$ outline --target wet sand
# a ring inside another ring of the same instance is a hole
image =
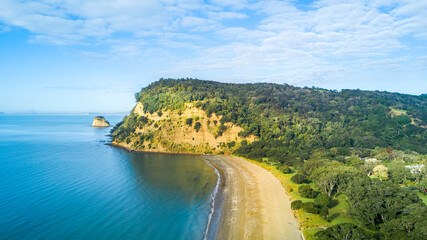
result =
[[[237,239],[276,240],[282,239],[291,240],[297,240],[301,239],[301,234],[298,228],[298,223],[291,210],[289,197],[287,195],[279,180],[266,170],[244,159],[231,156],[205,156],[201,157],[211,162],[218,166],[224,175],[223,188],[223,196],[224,196],[220,221],[216,239],[228,239],[239,240]]]

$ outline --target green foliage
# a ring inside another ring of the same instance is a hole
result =
[[[385,237],[387,239],[393,239],[397,240],[404,239],[411,240],[426,239],[427,235],[427,209],[424,205],[420,204],[412,204],[405,207],[400,217],[393,219],[388,222],[384,223],[381,227],[381,232]]]
[[[298,173],[291,177],[291,179],[292,181],[298,184],[307,183],[311,182],[310,181],[307,176],[303,174]]]
[[[363,240],[378,239],[379,235],[371,233],[356,225],[349,223],[342,223],[344,224],[340,224],[329,227],[327,229],[320,231],[315,234],[315,238],[318,240]]]
[[[318,208],[318,214],[323,218],[327,220],[327,218],[329,215],[329,211],[327,206],[321,206],[316,204]]]
[[[298,192],[301,196],[305,198],[309,198],[313,199],[317,196],[317,192],[310,187],[310,185],[304,184],[305,185],[301,185],[298,189]]]
[[[232,148],[235,147],[236,143],[235,141],[232,141],[227,143],[228,148]]]
[[[415,192],[406,188],[402,188],[389,182],[382,182],[376,179],[372,180],[356,179],[351,182],[346,192],[349,199],[351,214],[362,224],[373,229],[377,229],[382,224],[401,217],[406,207],[415,203],[422,204],[422,202]]]
[[[427,195],[427,175],[424,175],[422,179],[419,183],[418,186],[420,190],[421,193],[425,195]]]
[[[221,124],[218,128],[218,130],[215,136],[216,137],[222,136],[223,134],[227,129],[227,127],[225,125]]]
[[[192,79],[160,79],[142,90],[135,98],[144,105],[144,110],[153,113],[161,109],[180,110],[185,109],[185,103],[194,103],[209,115],[214,113],[218,116],[222,116],[221,123],[231,122],[244,129],[240,136],[256,135],[262,141],[280,140],[282,147],[278,150],[280,157],[288,156],[294,158],[306,158],[316,149],[335,149],[332,155],[337,158],[348,155],[350,148],[365,149],[371,149],[377,146],[387,147],[391,146],[395,149],[409,149],[423,153],[427,153],[425,146],[427,139],[427,132],[419,125],[427,125],[427,98],[423,96],[415,96],[375,91],[343,90],[339,92],[315,88],[300,88],[287,85],[269,84],[230,84]],[[392,117],[390,113],[392,109],[402,109],[408,114]],[[411,118],[418,119],[416,125],[411,124]],[[257,146],[249,144],[256,151]]]
[[[185,123],[189,126],[191,127],[193,123],[193,118],[187,118]]]
[[[304,211],[310,213],[317,214],[319,213],[319,209],[317,205],[312,202],[307,202],[302,204],[302,207]]]
[[[294,200],[296,201],[292,201],[291,204],[291,209],[296,210],[297,210],[301,208],[302,208],[303,204],[301,200]]]
[[[197,133],[199,131],[201,127],[201,123],[200,122],[196,122],[194,126],[194,128],[196,131]]]
[[[363,160],[362,162],[359,157],[353,157],[355,156],[346,158],[345,163],[346,165],[351,166],[359,166],[363,164]]]
[[[407,180],[412,178],[410,171],[408,168],[406,168],[404,163],[392,163],[388,165],[388,170],[390,179],[394,182],[398,184],[402,184],[406,182]]]
[[[328,207],[331,202],[331,198],[326,194],[322,193],[320,194],[315,198],[314,203],[320,206]]]
[[[328,163],[325,163],[313,171],[310,177],[316,184],[322,192],[327,194],[329,196],[340,193],[344,192],[348,185],[352,180],[352,178],[366,176],[364,174],[356,169],[349,167],[338,162],[332,162]]]
[[[286,174],[291,173],[292,171],[290,167],[286,165],[281,165],[277,167],[278,170]]]

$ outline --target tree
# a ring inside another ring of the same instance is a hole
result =
[[[320,206],[323,206],[328,207],[328,206],[331,202],[331,198],[326,194],[322,193],[320,194],[315,198],[314,203]]]
[[[405,167],[404,163],[392,163],[388,165],[388,170],[390,179],[395,183],[400,184],[407,182],[405,181],[411,178],[411,173],[409,169]]]
[[[425,194],[426,196],[427,194],[427,175],[423,177],[423,178],[418,185],[418,186],[420,189],[421,193]]]
[[[363,176],[363,174],[352,167],[347,166],[340,163],[333,162],[326,165],[314,171],[313,172],[310,178],[318,185],[322,192],[326,193],[330,197],[332,194],[341,193],[347,188],[349,182],[354,178]]]
[[[351,183],[351,185],[346,192],[349,199],[350,209],[351,215],[364,225],[376,229],[381,224],[388,222],[399,217],[407,206],[414,203],[422,203],[416,193],[406,188],[402,188],[389,182],[383,182],[376,179],[370,182],[362,181],[356,181]]]
[[[188,126],[192,126],[193,122],[193,118],[188,118],[186,119],[186,123]]]
[[[311,176],[311,178],[320,188],[320,189],[330,197],[331,195],[336,189],[338,181],[338,173],[334,168],[328,167],[322,167],[316,170],[315,170]]]
[[[197,133],[199,131],[201,127],[201,123],[200,122],[196,122],[194,128],[196,131]]]
[[[346,165],[351,166],[359,166],[363,164],[363,160],[362,162],[359,157],[354,156],[346,158],[345,163]]]
[[[279,165],[281,166],[277,167],[278,170],[286,174],[291,173],[292,171],[290,167],[286,165]]]
[[[319,213],[319,209],[317,205],[312,202],[305,202],[307,203],[303,203],[302,207],[304,210],[305,211],[309,213],[317,214]]]
[[[318,213],[322,218],[327,219],[327,218],[329,215],[329,211],[327,206],[319,206],[318,204],[317,208],[318,206]]]
[[[398,240],[402,239],[409,240],[427,239],[427,207],[423,204],[411,204],[406,207],[398,218],[390,220],[381,226],[381,231],[386,239],[394,239]]]
[[[332,226],[327,228],[327,229],[320,231],[315,234],[315,238],[318,240],[363,240],[378,239],[379,236],[377,234],[373,234],[356,225],[349,223],[344,223],[335,225]]]
[[[296,201],[292,201],[291,204],[291,209],[296,210],[300,209],[303,205],[303,204],[301,200],[294,200]]]
[[[388,168],[381,164],[376,165],[373,169],[373,174],[378,177],[384,179],[388,179],[389,175],[388,172]]]
[[[307,176],[303,174],[298,173],[291,177],[291,179],[292,181],[298,184],[307,183],[311,182],[310,181]]]
[[[310,187],[309,185],[305,184],[303,185],[302,185],[298,188],[298,192],[302,197],[306,198],[310,198],[312,199],[316,197],[317,196],[317,192]]]

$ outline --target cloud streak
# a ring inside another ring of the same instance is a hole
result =
[[[249,81],[266,81],[308,84],[325,81],[332,81],[365,71],[386,71],[390,69],[403,72],[412,70],[425,71],[425,56],[410,50],[416,48],[425,49],[427,38],[427,2],[411,0],[393,1],[378,0],[374,1],[326,0],[315,1],[302,7],[294,1],[265,0],[256,2],[243,0],[236,1],[222,0],[203,1],[193,0],[144,0],[106,0],[101,2],[93,0],[73,0],[55,1],[51,0],[29,1],[3,0],[0,9],[0,33],[17,27],[31,31],[31,42],[64,45],[96,46],[103,45],[110,49],[106,52],[96,52],[89,49],[81,52],[99,58],[112,56],[154,58],[161,62],[167,63],[167,68],[158,67],[158,74],[197,76],[220,80],[235,81],[240,78]]]

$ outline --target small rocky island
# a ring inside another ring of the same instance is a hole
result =
[[[103,116],[96,116],[94,119],[92,126],[95,127],[109,127],[110,125],[108,121],[107,122]]]

